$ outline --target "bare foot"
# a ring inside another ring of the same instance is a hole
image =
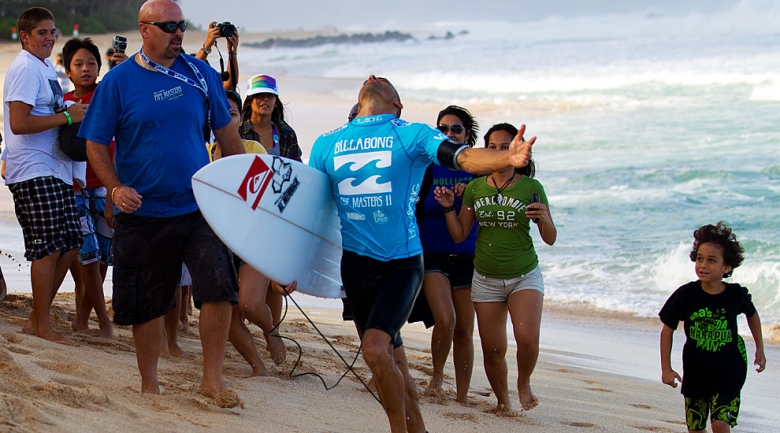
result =
[[[225,389],[221,391],[207,390],[202,384],[199,392],[206,397],[214,398],[216,405],[221,408],[231,408],[239,406],[244,409],[244,404],[236,392],[230,389]]]
[[[520,402],[523,409],[527,411],[533,409],[538,405],[538,401],[537,397],[533,394],[529,383],[524,385],[518,385],[519,397]]]
[[[269,374],[266,367],[262,364],[261,364],[257,366],[253,366],[252,371],[252,372],[249,377],[269,376]]]
[[[37,335],[37,328],[36,324],[31,315],[28,319],[23,326],[21,332],[30,335]]]
[[[511,406],[502,404],[503,403],[499,403],[493,412],[495,414],[502,417],[515,417],[519,415],[518,413],[511,409]]]
[[[101,326],[98,338],[111,339],[115,338],[114,337],[113,331],[113,325],[109,323],[107,326]]]
[[[425,396],[438,397],[442,396],[443,392],[441,387],[442,385],[442,377],[433,376],[431,379],[429,384],[426,389],[423,393]]]
[[[192,357],[185,352],[175,343],[173,344],[169,343],[167,356],[183,359],[189,359]]]
[[[89,327],[87,323],[85,322],[82,323],[79,319],[74,319],[71,323],[71,329],[76,332],[88,331]]]
[[[56,331],[50,330],[52,331],[40,331],[37,336],[46,340],[60,344],[76,347],[80,345],[76,342],[62,335],[55,332]]]
[[[143,379],[142,381],[142,387],[141,392],[145,394],[154,394],[158,395],[162,394],[161,390],[160,389],[159,384],[156,380],[149,383],[143,383]]]
[[[280,365],[286,360],[287,349],[277,331],[272,332],[274,333],[264,335],[266,339],[268,349],[270,353],[272,359],[276,365]]]

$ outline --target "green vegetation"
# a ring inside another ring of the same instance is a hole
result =
[[[34,6],[40,6],[49,9],[55,16],[56,24],[65,36],[72,36],[74,24],[78,24],[80,33],[96,34],[127,31],[137,28],[137,20],[138,10],[145,0],[0,0],[0,39],[11,39],[12,28],[16,26],[16,18],[25,10]]]

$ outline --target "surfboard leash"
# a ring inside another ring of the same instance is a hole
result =
[[[346,360],[314,323],[295,300],[288,291],[285,297],[285,306],[284,311],[280,320],[271,330],[272,332],[277,329],[286,317],[289,305],[288,298],[291,300],[301,313],[312,326],[318,334],[327,344],[345,365],[347,369],[332,386],[328,386],[325,380],[320,374],[313,372],[294,373],[300,363],[303,351],[302,346],[293,338],[276,334],[270,334],[274,337],[285,339],[294,343],[298,348],[299,353],[297,358],[290,373],[291,379],[309,375],[317,377],[322,383],[325,389],[329,391],[337,387],[342,380],[351,372],[374,398],[377,402],[381,403],[377,395],[370,389],[368,385],[357,372],[353,368],[359,356],[362,349],[362,340],[359,346],[354,358],[351,363]]]

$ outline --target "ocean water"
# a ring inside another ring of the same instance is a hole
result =
[[[435,22],[406,29],[417,36],[416,42],[355,45],[332,45],[303,49],[242,50],[242,71],[261,70],[287,77],[360,79],[371,73],[388,77],[398,88],[405,104],[442,108],[453,103],[470,108],[485,130],[498,121],[528,124],[528,134],[539,136],[534,155],[539,179],[545,186],[559,233],[557,243],[550,248],[535,237],[549,300],[580,301],[596,307],[653,317],[676,287],[696,278],[689,253],[695,228],[722,220],[732,226],[746,250],[744,262],[731,279],[748,287],[765,324],[780,324],[780,158],[778,154],[780,98],[780,33],[777,29],[778,6],[767,2],[743,1],[725,10],[663,16],[647,13],[568,17],[549,17],[535,21],[479,21]],[[447,30],[459,35],[450,40],[430,40],[427,35],[443,35]],[[370,30],[355,25],[356,32]],[[433,123],[437,108],[430,110]]]

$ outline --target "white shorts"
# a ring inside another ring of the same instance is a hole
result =
[[[504,279],[488,277],[481,274],[475,270],[472,283],[471,296],[473,302],[506,302],[513,293],[523,290],[536,290],[544,294],[544,280],[539,266],[524,275],[508,279]]]

